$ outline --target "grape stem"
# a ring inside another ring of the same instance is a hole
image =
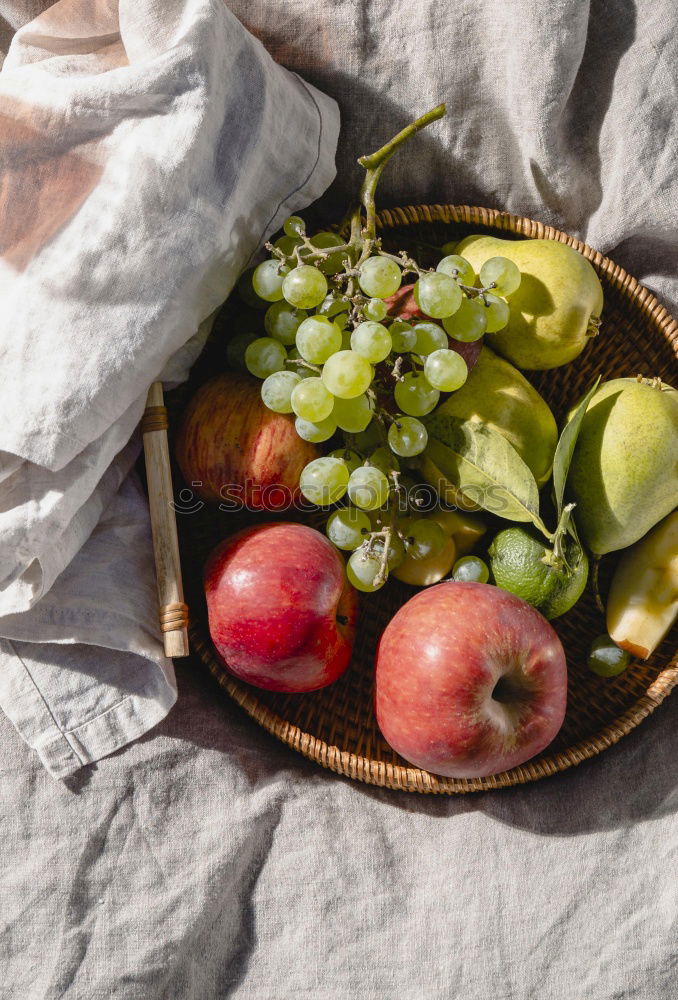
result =
[[[383,146],[372,154],[361,156],[358,160],[359,165],[367,171],[360,192],[360,201],[366,212],[366,220],[364,230],[364,238],[367,243],[373,241],[376,235],[376,218],[375,191],[383,169],[397,149],[413,135],[433,122],[443,117],[446,113],[446,104],[440,104],[408,125]],[[355,221],[355,211],[351,223],[351,243],[353,240]],[[360,209],[357,209],[359,218]]]
[[[413,273],[420,276],[428,271],[421,268],[413,259],[409,257],[405,251],[401,251],[399,255],[392,254],[385,251],[379,246],[378,251],[378,255],[394,261],[402,268],[404,273]],[[427,269],[433,272],[434,269]]]
[[[402,365],[404,360],[402,355],[399,355],[396,360],[393,366],[391,373],[392,378],[400,382],[404,381],[404,377],[401,373]]]
[[[300,358],[293,359],[287,358],[285,361],[286,364],[297,366],[301,366],[310,369],[318,375],[322,374],[321,373],[321,368],[317,366],[307,362]]]
[[[395,484],[391,493],[391,501],[390,522],[380,530],[371,533],[368,543],[368,554],[372,549],[376,538],[383,538],[379,569],[373,581],[375,588],[381,587],[386,581],[388,577],[388,561],[389,551],[393,535],[397,531],[398,497],[400,487],[399,474],[396,470],[392,470],[391,475]]]

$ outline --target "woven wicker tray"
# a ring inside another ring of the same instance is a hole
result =
[[[567,654],[570,683],[567,715],[559,736],[543,754],[521,766],[490,777],[464,780],[445,778],[408,765],[382,738],[373,715],[373,662],[378,637],[396,609],[416,591],[391,579],[382,591],[364,597],[353,661],[343,678],[322,691],[301,695],[275,694],[251,688],[229,674],[215,656],[209,637],[201,582],[202,568],[207,554],[218,541],[247,523],[246,519],[206,508],[178,520],[188,599],[192,613],[191,644],[227,693],[260,725],[295,750],[324,767],[363,782],[405,791],[446,794],[495,789],[533,781],[576,765],[610,747],[648,716],[678,682],[678,659],[675,630],[647,663],[635,662],[617,679],[599,679],[586,669],[586,656],[591,639],[606,629],[589,591],[569,614],[554,622]],[[573,365],[528,376],[552,407],[559,424],[568,406],[585,392],[599,372],[604,379],[641,372],[675,382],[678,347],[678,325],[650,293],[620,267],[582,243],[539,222],[492,210],[463,206],[412,206],[381,211],[377,221],[386,247],[411,249],[426,263],[426,245],[438,246],[472,232],[492,231],[514,236],[557,240],[575,247],[591,261],[604,284],[605,302],[602,331]],[[208,351],[188,386],[182,390],[171,408],[181,405],[196,383],[215,371],[215,354]],[[216,356],[224,357],[222,344]]]

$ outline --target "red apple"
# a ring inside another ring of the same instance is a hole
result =
[[[347,581],[343,558],[324,535],[308,526],[294,523],[269,523],[248,528],[225,540],[212,552],[205,569],[204,582],[211,637],[218,654],[231,672],[248,683],[270,690],[289,692],[312,691],[330,684],[344,672],[351,658],[357,612],[357,594]]]
[[[319,452],[313,444],[304,441],[297,435],[292,417],[275,413],[265,407],[260,394],[261,381],[247,375],[228,372],[209,380],[192,397],[183,416],[176,441],[176,457],[184,478],[199,496],[210,501],[222,501],[232,508],[245,506],[254,510],[280,511],[289,509],[299,496],[298,486],[300,473],[307,463],[318,457]]]
[[[383,633],[378,650],[376,670],[376,716],[381,731],[392,747],[410,763],[440,775],[461,778],[482,777],[515,767],[545,749],[562,725],[566,706],[567,674],[564,652],[558,636],[546,620],[526,602],[492,585],[467,582],[448,582],[431,587],[415,595],[397,613]]]
[[[387,304],[389,315],[410,322],[423,319],[442,325],[440,320],[433,320],[421,311],[414,298],[413,290],[414,284],[402,285],[399,290],[385,300]],[[448,345],[450,349],[454,350],[464,358],[469,371],[473,368],[479,357],[483,341],[482,337],[477,341],[466,343],[460,342],[448,337]]]

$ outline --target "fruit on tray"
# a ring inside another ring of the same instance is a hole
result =
[[[430,516],[439,523],[445,534],[454,539],[457,558],[467,555],[474,549],[487,530],[484,521],[476,515],[467,513],[457,510],[445,510],[439,509],[432,512]]]
[[[531,529],[516,525],[501,530],[494,538],[488,550],[492,575],[497,586],[527,601],[549,620],[561,616],[572,608],[584,591],[588,576],[588,557],[572,536],[566,536],[564,540],[563,559],[556,562],[553,558],[553,550],[547,547],[544,539]]]
[[[674,508],[678,494],[678,391],[656,380],[629,378],[620,378],[603,383],[594,394],[584,416],[570,466],[566,489],[569,496],[576,504],[576,522],[583,540],[594,554],[601,555],[627,547],[637,541]]]
[[[347,581],[342,557],[319,531],[298,523],[267,523],[245,529],[222,542],[212,553],[205,568],[204,581],[210,633],[216,650],[230,671],[242,680],[264,689],[285,692],[302,692],[316,690],[336,680],[349,664],[354,639],[357,608],[356,593]]]
[[[534,608],[518,598],[486,583],[441,583],[418,593],[398,611],[384,631],[377,653],[375,706],[378,725],[390,745],[409,762],[437,774],[459,778],[482,777],[515,767],[542,751],[554,738],[563,722],[567,695],[567,672],[563,648],[554,630]]]
[[[392,574],[396,579],[414,586],[429,586],[438,582],[450,574],[456,560],[472,551],[486,531],[486,526],[479,517],[456,510],[437,509],[426,516],[440,525],[446,540],[443,547],[427,558],[422,559],[408,553],[400,563],[392,570]]]
[[[501,433],[518,452],[533,473],[540,487],[549,479],[558,435],[556,422],[546,402],[517,369],[487,347],[483,347],[476,365],[461,388],[446,399],[436,410],[436,415],[447,414],[464,420],[471,419],[480,420]],[[445,444],[444,431],[438,430],[435,436]]]
[[[604,634],[598,637],[592,642],[587,662],[588,667],[590,671],[600,677],[607,678],[616,677],[625,671],[629,664],[631,659],[630,653],[616,644],[608,635]]]
[[[183,415],[176,442],[176,457],[184,479],[198,495],[209,501],[224,502],[228,508],[281,511],[289,508],[299,494],[299,477],[304,466],[319,456],[315,445],[299,438],[292,417],[271,411],[262,401],[259,382],[250,376],[229,372],[213,378],[200,387],[190,401]]]
[[[654,652],[678,615],[678,511],[674,511],[658,524],[644,537],[623,553],[614,573],[607,601],[607,626],[609,634],[616,644],[637,658],[646,659]]]
[[[522,276],[521,284],[512,294],[510,315],[504,329],[487,335],[492,347],[518,367],[530,370],[550,369],[564,365],[578,356],[598,329],[603,303],[602,287],[593,267],[579,252],[561,242],[538,239],[512,241],[490,236],[473,235],[463,239],[454,252],[466,258],[477,272],[488,259],[500,255],[516,264]]]
[[[449,574],[456,558],[456,548],[454,537],[448,536],[439,552],[426,559],[418,559],[408,554],[392,571],[392,575],[402,582],[415,586],[423,587],[437,583]]]

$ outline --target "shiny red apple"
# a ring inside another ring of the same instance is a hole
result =
[[[272,412],[261,400],[261,382],[250,375],[227,372],[210,380],[200,387],[190,401],[183,415],[176,441],[176,457],[184,479],[198,495],[209,501],[222,502],[229,509],[281,511],[289,509],[300,495],[298,487],[300,473],[307,463],[318,457],[319,452],[314,445],[301,439],[296,432],[293,417]]]
[[[312,691],[330,684],[344,672],[351,658],[357,612],[357,594],[347,581],[342,557],[323,534],[305,525],[293,523],[267,523],[248,528],[225,540],[212,553],[205,568],[204,583],[211,637],[218,654],[231,672],[248,683],[270,690],[289,692]]]
[[[379,644],[376,668],[376,715],[380,729],[391,746],[409,762],[436,774],[459,778],[483,777],[513,768],[539,753],[552,741],[563,723],[567,692],[567,671],[563,648],[553,628],[533,607],[513,595],[488,584],[448,581],[419,592],[398,611],[385,630]]]

